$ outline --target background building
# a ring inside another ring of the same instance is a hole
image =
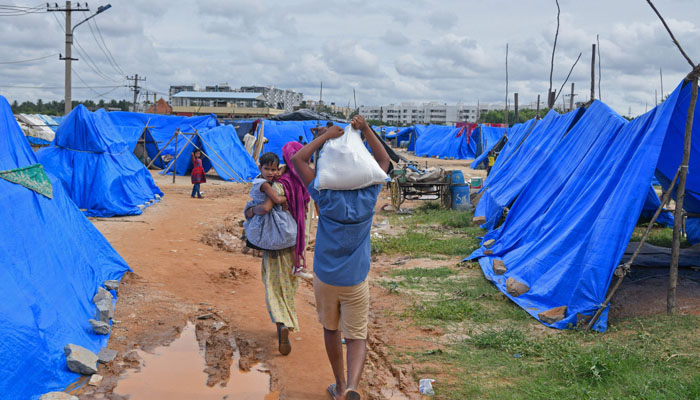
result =
[[[493,105],[479,104],[480,111],[477,110],[477,106],[461,104],[449,105],[443,103],[433,102],[418,104],[406,102],[396,105],[392,104],[383,106],[360,106],[360,113],[368,119],[379,120],[392,124],[398,123],[403,124],[438,124],[453,125],[459,122],[476,122],[477,114],[496,109],[503,109],[503,105]]]
[[[172,110],[174,114],[181,115],[199,115],[214,114],[220,117],[235,118],[269,117],[285,112],[282,110],[269,107],[262,93],[246,93],[229,91],[227,92],[220,91],[216,92],[198,91],[183,91],[172,95]]]
[[[241,92],[245,92],[262,93],[262,94],[270,107],[284,110],[286,112],[290,112],[300,105],[303,100],[303,94],[290,90],[280,89],[273,86],[243,86],[238,90]]]
[[[222,83],[217,85],[209,85],[205,86],[204,90],[200,90],[200,86],[195,84],[170,86],[169,93],[171,105],[183,106],[182,102],[177,104],[175,103],[182,100],[176,100],[175,95],[182,92],[230,93],[254,93],[263,96],[263,101],[267,104],[257,107],[266,107],[283,110],[289,112],[297,109],[303,100],[303,94],[290,90],[276,88],[273,86],[243,86],[238,89],[234,89],[227,83]]]

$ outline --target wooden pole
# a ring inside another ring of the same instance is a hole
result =
[[[540,108],[540,94],[538,94],[537,97],[536,114],[536,118],[539,119],[540,115],[539,116]]]
[[[505,112],[505,124],[507,130],[508,124],[508,112],[509,114],[508,105],[508,44],[506,44],[505,70],[506,74],[506,81]],[[483,131],[482,134],[482,152],[486,150],[483,147]]]
[[[676,300],[676,292],[678,273],[678,263],[680,251],[681,230],[683,223],[683,208],[691,145],[691,139],[694,116],[698,90],[698,78],[696,74],[690,83],[692,85],[690,101],[686,121],[684,143],[684,150],[682,162],[680,168],[680,174],[676,199],[676,207],[674,215],[673,242],[671,261],[669,276],[669,284],[667,298],[667,313],[670,315],[677,313]]]
[[[245,180],[241,178],[241,176],[237,174],[233,168],[217,153],[215,149],[211,146],[200,136],[196,130],[195,129],[195,133],[197,137],[201,140],[204,145],[209,147],[212,151],[220,160],[230,171],[234,175],[241,181],[239,182],[245,182]],[[203,154],[205,154],[212,162],[216,163],[211,157],[210,157],[202,150]],[[217,163],[218,164],[216,165],[221,165]]]
[[[173,179],[172,183],[175,184],[176,180],[177,170],[177,158],[179,154],[178,155],[177,149],[178,141],[178,137],[180,133],[179,128],[178,128],[175,133],[175,151],[174,151],[176,155],[174,161],[173,159],[174,164],[173,175]]]
[[[156,159],[158,159],[161,155],[161,154],[164,150],[176,136],[176,134],[174,134],[165,145],[165,146],[162,147],[157,154],[146,167],[148,169],[152,166]],[[161,160],[162,162],[162,157]]]
[[[619,273],[616,269],[615,274],[618,278],[618,279],[614,287],[608,293],[604,301],[585,327],[586,330],[590,330],[598,319],[620,286],[625,277],[642,248],[648,237],[652,227],[665,206],[670,199],[671,195],[680,172],[680,168],[679,167],[669,187],[663,195],[659,206],[649,223],[643,235],[637,248],[630,259],[623,265],[619,267]]]
[[[591,93],[590,97],[591,101],[595,99],[595,68],[596,48],[596,44],[592,44],[592,48],[591,69]]]
[[[514,124],[520,123],[519,122],[519,109],[518,96],[518,92],[514,93]]]

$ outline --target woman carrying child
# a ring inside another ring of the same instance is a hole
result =
[[[206,176],[203,168],[202,161],[202,152],[197,148],[192,154],[192,159],[193,167],[191,173],[191,182],[193,186],[191,197],[194,198],[196,194],[201,200],[202,196],[200,190],[200,184],[206,182]]]
[[[299,283],[298,275],[294,274],[296,265],[300,265],[300,257],[296,248],[298,235],[294,234],[287,248],[275,250],[263,249],[262,268],[262,279],[265,286],[266,304],[271,320],[277,325],[278,341],[278,351],[285,356],[291,352],[291,344],[289,338],[289,331],[298,331],[298,322],[295,304],[295,298]],[[287,209],[292,212],[292,216],[303,215],[303,210],[300,215],[298,211],[300,203],[302,208],[308,203],[308,192],[305,198],[297,189],[297,185],[304,186],[300,183],[288,183],[295,180],[286,177],[290,172],[286,172],[285,177],[286,182],[284,186],[278,180],[281,174],[280,161],[275,153],[264,153],[259,160],[261,175],[254,180],[251,195],[252,200],[246,206],[245,214],[246,218],[246,234],[250,242],[249,228],[255,229],[255,225],[261,222],[259,217],[269,213],[282,212],[288,214]],[[285,196],[285,186],[289,187],[289,197]],[[269,238],[271,232],[263,232],[264,238]],[[298,225],[294,224],[293,229],[295,234],[298,229]],[[282,206],[284,211],[278,208],[275,206]],[[297,153],[295,149],[292,154]]]

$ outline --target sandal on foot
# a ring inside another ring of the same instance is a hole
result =
[[[279,344],[278,349],[281,355],[288,355],[291,351],[291,344],[289,340],[289,330],[286,326],[282,326],[279,330]]]
[[[346,399],[347,400],[361,400],[361,396],[360,395],[357,391],[353,390],[350,390],[345,393]]]
[[[331,384],[327,389],[328,392],[332,399],[335,400],[336,398],[336,384],[334,383],[335,384]]]

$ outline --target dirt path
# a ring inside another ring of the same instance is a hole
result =
[[[248,368],[257,361],[262,361],[271,373],[271,399],[328,399],[326,388],[333,379],[322,342],[322,329],[317,320],[312,287],[309,282],[302,282],[297,295],[296,302],[301,331],[291,335],[293,351],[287,358],[278,354],[275,328],[266,310],[263,285],[260,278],[261,259],[238,251],[230,252],[214,248],[200,241],[205,233],[220,229],[222,224],[238,227],[237,221],[231,220],[242,215],[243,207],[248,198],[249,185],[214,181],[203,185],[205,199],[190,199],[188,178],[179,177],[177,186],[172,184],[171,179],[154,174],[158,185],[166,194],[161,202],[149,208],[140,216],[92,220],[134,271],[126,275],[120,288],[109,348],[118,350],[120,354],[115,362],[99,371],[107,378],[98,389],[87,387],[78,392],[82,399],[121,399],[117,380],[129,368],[138,367],[139,361],[131,349],[151,349],[174,341],[188,321],[198,324],[196,329],[210,329],[213,322],[225,323],[241,351],[241,368]],[[412,386],[404,371],[392,367],[387,360],[386,342],[391,340],[392,332],[384,319],[380,324],[375,320],[373,325],[377,334],[372,337],[369,365],[365,388],[371,398],[390,398],[380,393],[396,393],[395,399],[410,398],[401,395],[398,387]],[[211,355],[207,354],[211,382],[226,381],[231,349],[220,348],[219,360],[210,360]]]

